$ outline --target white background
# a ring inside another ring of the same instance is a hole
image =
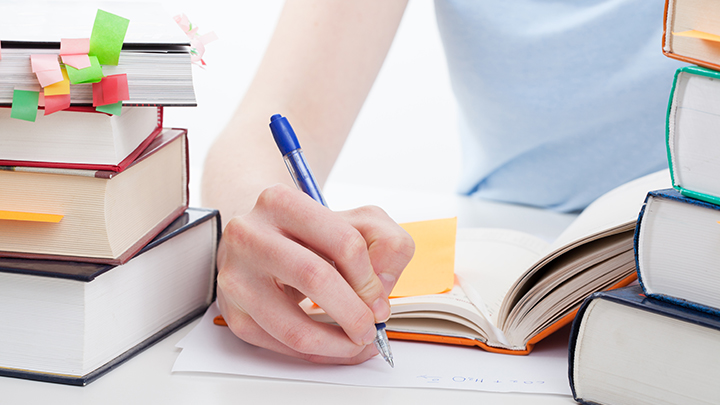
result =
[[[415,0],[410,2],[386,61],[354,127],[328,182],[328,190],[338,183],[446,193],[454,191],[459,170],[459,150],[456,132],[456,106],[450,88],[446,65],[435,19],[433,4],[430,0]],[[163,1],[165,8],[172,16],[184,12],[202,35],[213,30],[220,39],[208,45],[204,59],[208,65],[203,69],[194,66],[194,80],[198,108],[166,108],[166,126],[188,128],[191,148],[191,205],[200,206],[199,185],[205,155],[212,141],[224,128],[250,83],[273,31],[283,3],[279,0],[263,1],[211,1]]]

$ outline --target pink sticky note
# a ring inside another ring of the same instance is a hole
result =
[[[70,94],[70,84],[68,76],[66,69],[61,69],[61,73],[63,77],[63,80],[48,86],[44,87],[44,94],[49,95]]]
[[[66,38],[62,38],[61,41],[60,55],[74,55],[83,54],[87,55],[89,52],[89,38],[71,39]]]
[[[41,86],[45,87],[55,83],[62,82],[64,78],[61,69],[51,70],[39,71],[35,73]]]
[[[58,62],[58,55],[54,54],[34,54],[30,56],[31,60],[32,72],[35,73],[41,71],[56,70],[60,71],[60,66]]]
[[[90,60],[88,54],[79,54],[75,55],[61,55],[61,58],[64,64],[69,65],[77,69],[83,69],[91,66]]]
[[[204,34],[199,37],[200,42],[204,45],[206,45],[214,41],[218,40],[218,38],[217,34],[213,31],[210,32],[205,34]]]
[[[71,103],[70,94],[62,95],[45,96],[45,104],[44,115],[48,115],[53,113],[59,111],[69,108]]]
[[[105,76],[99,83],[93,83],[93,106],[101,106],[103,105],[112,104],[129,99],[128,83],[127,83],[127,74]]]

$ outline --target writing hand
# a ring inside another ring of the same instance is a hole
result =
[[[414,244],[409,235],[377,207],[364,207],[344,212],[333,212],[301,192],[281,184],[264,190],[250,213],[232,219],[225,229],[218,253],[218,303],[225,319],[234,334],[251,344],[314,362],[351,364],[363,362],[377,353],[371,344],[375,337],[375,323],[384,321],[391,315],[387,297],[414,252]],[[316,322],[310,319],[297,304],[307,296],[332,316],[339,326]]]

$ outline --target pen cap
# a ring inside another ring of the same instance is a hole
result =
[[[271,121],[269,125],[274,139],[282,155],[286,155],[291,152],[300,148],[300,146],[294,131],[287,119],[279,114],[271,115]]]

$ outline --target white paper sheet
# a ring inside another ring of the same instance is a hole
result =
[[[245,343],[233,335],[229,328],[215,325],[211,321],[220,311],[214,303],[194,330],[176,345],[183,349],[173,367],[173,372],[206,372],[352,385],[383,387],[424,387],[486,391],[558,394],[571,395],[567,377],[567,329],[559,332],[541,342],[529,356],[512,356],[489,353],[475,348],[392,340],[391,345],[395,360],[395,369],[390,368],[381,358],[376,357],[360,365],[348,366],[319,365],[281,355]]]

